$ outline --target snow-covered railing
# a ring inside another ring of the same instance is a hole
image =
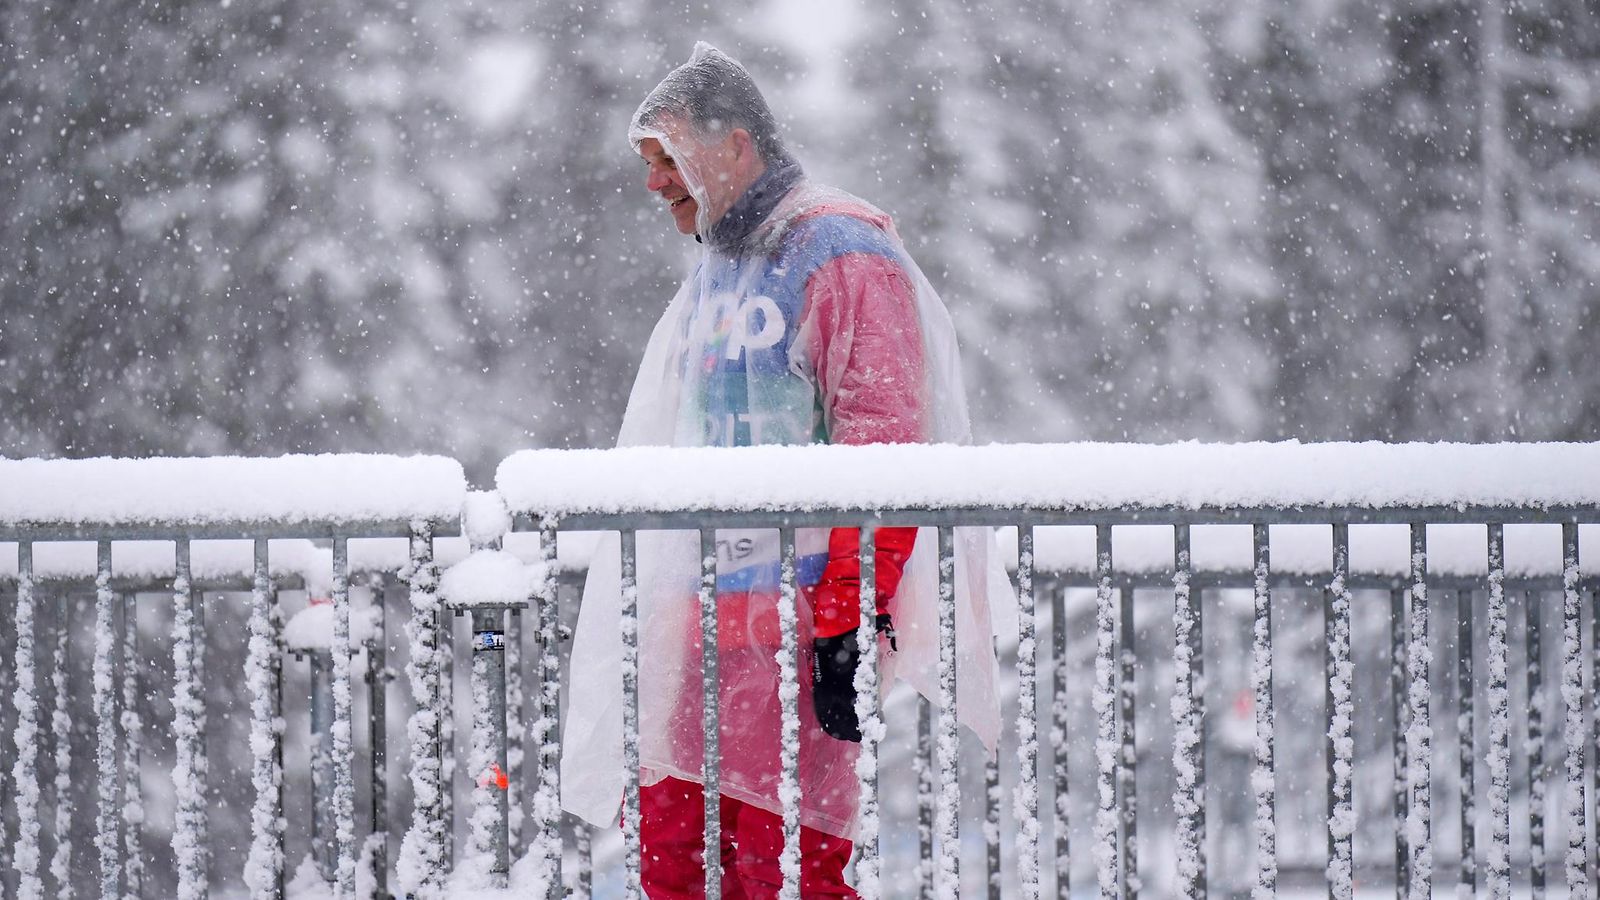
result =
[[[1600,585],[1578,571],[1579,552],[1600,553],[1600,445],[1177,445],[530,450],[502,463],[495,494],[468,494],[459,464],[438,458],[296,457],[274,460],[0,461],[0,597],[15,592],[0,620],[0,694],[10,815],[0,815],[0,882],[21,897],[62,896],[73,872],[94,872],[101,896],[139,895],[169,873],[145,873],[143,796],[172,795],[175,896],[205,896],[211,875],[244,881],[253,897],[283,897],[287,847],[309,831],[284,817],[284,791],[312,784],[311,765],[284,759],[283,653],[302,651],[323,665],[328,791],[317,807],[327,891],[337,896],[401,893],[437,897],[482,868],[521,891],[586,896],[600,876],[637,893],[639,873],[637,646],[624,655],[624,808],[617,874],[593,871],[589,832],[559,813],[563,648],[575,573],[595,545],[618,554],[625,586],[633,582],[638,533],[683,528],[712,543],[718,528],[774,528],[791,558],[799,527],[862,527],[864,583],[870,588],[875,529],[906,524],[931,529],[918,551],[949,560],[955,527],[995,527],[1014,582],[996,623],[1011,719],[1001,754],[979,767],[955,730],[953,665],[937,679],[938,706],[918,701],[916,736],[883,732],[906,708],[862,709],[871,765],[858,769],[864,802],[855,881],[865,897],[904,893],[882,875],[909,843],[921,859],[915,890],[952,896],[959,888],[1066,896],[1081,856],[1105,897],[1161,888],[1193,897],[1208,887],[1208,852],[1243,834],[1254,886],[1268,893],[1309,859],[1296,811],[1316,808],[1327,851],[1314,861],[1337,897],[1352,896],[1358,834],[1392,830],[1394,874],[1408,896],[1423,897],[1437,884],[1435,830],[1454,835],[1459,879],[1505,897],[1513,878],[1513,793],[1528,794],[1529,877],[1542,884],[1544,841],[1563,841],[1567,883],[1581,890],[1596,871],[1584,800],[1600,785],[1584,754],[1597,741],[1584,678],[1598,658],[1583,650],[1584,599]],[[207,857],[207,718],[229,712],[203,702],[207,680],[233,673],[202,620],[208,591],[248,591],[251,845],[233,873]],[[95,596],[92,788],[61,779],[75,770],[64,690],[39,690],[62,670],[61,631],[36,615],[75,590]],[[155,674],[132,626],[136,594],[171,594],[173,782],[152,784],[141,736],[166,724],[137,714]],[[406,772],[398,795],[412,817],[392,867],[386,853],[385,652],[399,647],[407,663]],[[1316,612],[1318,723],[1283,729],[1277,716],[1306,612]],[[452,670],[460,651],[447,606],[473,615],[473,740],[456,779]],[[1553,828],[1545,829],[1544,771],[1541,705],[1560,694],[1566,775]],[[373,596],[366,766],[358,765],[353,670],[364,587]],[[1381,666],[1386,744],[1358,730],[1365,666]],[[1207,762],[1245,765],[1252,809],[1232,818]],[[1560,678],[1543,678],[1543,597],[1560,597]],[[286,637],[278,590],[298,587],[322,599]],[[1294,772],[1320,744],[1326,775],[1319,791],[1284,778],[1283,740]],[[798,811],[785,810],[785,896],[797,896]],[[916,820],[906,822],[892,755],[906,749]],[[409,616],[380,618],[385,585],[407,587]],[[1229,698],[1229,625],[1239,624],[1241,693]],[[1432,769],[1435,745],[1455,734],[1460,775]],[[74,804],[94,807],[92,842],[72,846]],[[962,780],[986,810],[981,830],[962,827]],[[794,670],[796,619],[782,615],[783,654]],[[1383,767],[1384,791],[1355,798],[1371,765]],[[963,831],[985,849],[979,864],[962,866]],[[866,639],[862,677],[873,694],[876,641]],[[702,625],[715,629],[715,591],[701,591]],[[1361,629],[1369,611],[1388,622],[1378,641]],[[797,714],[784,713],[784,745],[796,745]],[[470,825],[464,856],[455,857],[456,821]],[[714,783],[720,762],[711,740],[704,774]],[[1073,796],[1068,784],[1088,770],[1092,790]],[[953,616],[941,616],[940,643],[954,641]],[[795,754],[784,755],[787,783],[798,786]],[[593,544],[593,531],[620,532],[620,542]],[[357,789],[369,792],[363,841]],[[1088,820],[1091,843],[1068,840]]]
[[[1137,895],[1148,866],[1138,860],[1134,589],[1161,583],[1170,590],[1176,892],[1195,897],[1206,890],[1206,712],[1202,593],[1208,588],[1242,587],[1253,595],[1250,664],[1256,896],[1270,896],[1279,888],[1274,696],[1273,589],[1311,586],[1324,594],[1325,875],[1333,897],[1353,896],[1355,835],[1352,612],[1356,590],[1392,588],[1393,686],[1402,728],[1394,728],[1396,878],[1410,897],[1428,897],[1435,878],[1431,698],[1436,678],[1429,587],[1487,591],[1489,741],[1482,755],[1490,777],[1486,884],[1494,896],[1508,896],[1511,880],[1508,586],[1558,590],[1562,599],[1566,871],[1569,886],[1586,888],[1593,854],[1586,846],[1584,749],[1595,741],[1584,709],[1581,597],[1597,585],[1578,573],[1580,534],[1593,555],[1600,516],[1600,445],[1287,444],[695,449],[632,448],[612,451],[527,451],[503,462],[496,482],[520,529],[541,531],[551,546],[563,531],[620,531],[626,622],[637,531],[696,530],[710,547],[716,528],[780,528],[786,559],[799,527],[859,527],[862,531],[863,588],[871,586],[872,530],[905,524],[938,529],[941,569],[947,569],[954,526],[1015,527],[1017,608],[1015,640],[1018,756],[1010,872],[1022,896],[1039,897],[1051,869],[1057,896],[1067,897],[1071,867],[1065,761],[1071,737],[1064,675],[1069,624],[1058,595],[1052,613],[1051,761],[1039,759],[1037,599],[1045,585],[1083,584],[1094,589],[1096,796],[1092,852],[1101,896]],[[921,791],[922,820],[939,826],[922,840],[924,887],[954,897],[961,871],[954,716],[940,711],[937,770],[945,789]],[[1476,885],[1472,764],[1480,755],[1471,717],[1479,682],[1473,671],[1473,607],[1458,603],[1458,677],[1464,880]],[[629,640],[624,651],[625,885],[636,894],[639,883],[637,646]],[[878,895],[877,774],[864,768],[857,885],[865,897]],[[988,770],[986,841],[992,871],[1001,859],[994,768]],[[715,782],[715,704],[707,704],[705,777]],[[1056,787],[1050,828],[1039,818],[1041,770]],[[875,641],[864,627],[861,683],[872,689]],[[702,629],[715,629],[714,592],[702,591]],[[1054,834],[1056,863],[1041,867],[1040,841]],[[798,867],[785,866],[785,896],[797,896]],[[717,840],[717,809],[707,802],[707,842]],[[1529,812],[1537,846],[1543,842],[1543,809]],[[784,810],[789,848],[794,846],[796,810]],[[942,620],[939,637],[947,659],[954,629]],[[871,760],[876,714],[863,727]],[[793,756],[784,758],[786,784],[796,785]],[[714,895],[722,875],[711,865],[706,888]],[[785,648],[793,647],[793,620],[784,617]],[[997,897],[1002,873],[990,871],[989,894]],[[714,554],[706,552],[704,579],[714,579]],[[793,590],[792,569],[785,566],[785,597]],[[1525,723],[1542,742],[1537,715]]]
[[[206,686],[219,661],[206,662],[205,590],[251,590],[248,651],[244,666],[251,711],[252,840],[242,876],[253,897],[282,896],[285,878],[284,776],[281,668],[283,618],[278,605],[279,585],[322,581],[332,604],[330,652],[334,698],[332,815],[337,822],[338,892],[353,896],[356,860],[351,694],[351,540],[379,538],[410,540],[409,571],[427,573],[435,534],[453,532],[467,488],[460,464],[445,458],[346,455],[265,459],[0,460],[0,539],[15,549],[0,555],[0,581],[12,582],[13,668],[6,672],[14,718],[9,751],[15,831],[4,843],[19,898],[72,895],[74,871],[93,870],[101,897],[136,896],[148,890],[142,845],[145,789],[141,775],[142,733],[155,723],[140,718],[144,667],[135,615],[135,595],[160,588],[171,592],[174,762],[170,787],[175,809],[171,835],[176,897],[193,898],[208,894],[208,774]],[[87,576],[94,587],[95,863],[73,863],[70,723],[64,714],[66,617],[57,615],[54,672],[54,849],[48,879],[42,869],[41,785],[36,610],[54,585],[63,611],[70,588]],[[412,603],[431,634],[438,631],[424,574],[412,586]],[[332,550],[312,548],[310,538],[329,541]],[[384,829],[375,804],[371,831]]]

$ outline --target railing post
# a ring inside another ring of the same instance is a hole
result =
[[[1490,779],[1490,811],[1491,841],[1487,853],[1487,884],[1492,900],[1508,900],[1511,891],[1510,838],[1510,740],[1508,615],[1504,584],[1505,575],[1503,525],[1491,522],[1488,526],[1488,665],[1489,745],[1487,763]]]
[[[506,707],[504,653],[504,609],[479,606],[472,608],[472,689],[473,703],[472,766],[474,781],[474,812],[472,817],[473,851],[476,856],[487,857],[491,888],[505,888],[509,871],[508,834],[507,830],[509,777],[505,774],[506,730]]]
[[[856,870],[857,889],[862,897],[874,900],[881,895],[882,860],[880,835],[877,749],[882,737],[882,726],[879,712],[878,643],[876,622],[875,528],[869,525],[861,529],[859,542],[860,620],[856,634],[859,655],[855,684],[857,691],[854,708],[862,737],[857,765],[860,799],[858,818],[858,858]],[[940,559],[944,559],[944,545],[940,544]],[[945,775],[953,777],[953,766]],[[953,705],[946,711],[953,717]],[[941,605],[944,594],[941,586]]]
[[[1333,528],[1332,580],[1325,592],[1325,623],[1327,688],[1325,693],[1328,827],[1328,857],[1326,873],[1332,900],[1351,900],[1354,895],[1353,836],[1356,825],[1353,804],[1354,743],[1351,734],[1354,715],[1353,698],[1354,668],[1351,653],[1351,626],[1352,596],[1349,586],[1349,531],[1346,523],[1334,523]]]
[[[1430,665],[1432,656],[1429,644],[1429,611],[1427,595],[1427,550],[1426,527],[1422,522],[1411,525],[1411,577],[1410,642],[1407,656],[1409,725],[1407,732],[1407,773],[1410,792],[1407,825],[1407,833],[1415,839],[1410,846],[1410,870],[1408,882],[1412,900],[1426,900],[1431,896],[1433,852],[1431,833],[1431,733],[1429,706],[1431,699]]]
[[[985,882],[988,900],[1000,900],[1002,888],[1001,826],[999,813],[1001,802],[1001,792],[998,747],[995,755],[986,754],[984,763],[985,805],[984,833],[986,848]]]
[[[1408,706],[1406,702],[1406,657],[1409,631],[1407,591],[1401,588],[1393,588],[1390,592],[1390,709],[1393,728],[1391,744],[1393,823],[1395,847],[1395,883],[1397,900],[1404,900],[1409,894],[1409,843],[1406,826],[1409,803],[1406,742]]]
[[[1097,724],[1095,747],[1097,767],[1097,806],[1094,854],[1101,900],[1114,900],[1118,895],[1119,832],[1116,805],[1116,787],[1118,743],[1116,720],[1117,672],[1115,652],[1116,614],[1112,581],[1112,554],[1111,525],[1096,525],[1096,640],[1094,708]]]
[[[1525,651],[1527,686],[1526,750],[1528,757],[1529,792],[1528,800],[1530,854],[1530,892],[1533,900],[1543,900],[1546,887],[1546,833],[1545,820],[1547,789],[1544,755],[1543,663],[1542,614],[1540,594],[1533,590],[1525,590],[1523,594],[1525,621]]]
[[[1462,836],[1459,884],[1468,895],[1475,895],[1478,881],[1476,850],[1477,801],[1475,787],[1476,749],[1475,730],[1473,593],[1469,590],[1458,590],[1457,594],[1458,642],[1458,691],[1459,695],[1458,734],[1460,826]]]
[[[936,788],[934,770],[933,707],[927,698],[918,694],[916,702],[917,710],[917,743],[912,763],[917,786],[918,832],[919,861],[918,868],[919,896],[933,896],[936,867],[934,860],[934,817]]]
[[[254,798],[251,816],[252,842],[243,877],[253,900],[274,900],[283,896],[285,823],[282,812],[282,720],[280,678],[282,659],[282,618],[268,565],[268,542],[264,539],[254,540],[252,592],[246,667],[252,717],[250,736]]]
[[[13,734],[14,761],[11,772],[13,780],[18,827],[12,860],[17,872],[19,900],[39,900],[43,895],[43,884],[40,872],[38,801],[40,792],[38,759],[41,751],[38,733],[38,697],[35,655],[36,637],[36,605],[33,566],[33,543],[21,540],[18,544],[18,575],[15,619],[16,635],[15,659],[16,681],[14,701],[18,723]]]
[[[333,692],[329,654],[319,648],[306,651],[309,665],[310,702],[309,717],[311,781],[312,785],[311,840],[312,854],[321,880],[331,885],[337,883],[339,855],[335,830],[335,780],[333,776]]]
[[[1562,527],[1563,644],[1562,667],[1562,695],[1564,700],[1565,794],[1567,845],[1565,868],[1568,897],[1581,897],[1589,890],[1587,853],[1585,847],[1586,830],[1584,760],[1585,752],[1581,631],[1581,594],[1579,588],[1579,545],[1577,523],[1567,521]],[[1600,658],[1600,649],[1595,649],[1596,658]]]
[[[139,650],[139,635],[136,594],[131,591],[123,594],[122,706],[121,721],[123,735],[122,788],[123,860],[122,889],[124,898],[137,898],[142,895],[143,881],[142,829],[144,818],[142,780],[142,720],[141,705],[144,701],[142,659]]]
[[[701,580],[699,595],[702,660],[702,734],[703,746],[702,779],[704,802],[704,830],[703,834],[705,895],[708,900],[720,900],[722,879],[721,856],[719,723],[720,691],[717,601],[717,551],[714,529],[702,528],[700,532]]]
[[[410,655],[406,670],[415,704],[407,729],[413,796],[413,818],[402,845],[397,875],[401,893],[425,900],[438,897],[444,883],[446,831],[443,798],[446,789],[442,777],[442,692],[439,646],[438,570],[433,557],[433,526],[426,520],[412,521],[407,575],[412,613],[406,627]]]
[[[392,676],[387,667],[387,624],[385,579],[381,573],[371,573],[368,579],[373,615],[373,631],[365,647],[368,656],[365,680],[368,690],[369,763],[370,775],[369,826],[370,864],[376,900],[388,900],[388,839],[389,833],[387,795],[387,686]]]
[[[114,900],[118,895],[122,864],[118,810],[121,803],[115,682],[115,658],[118,641],[115,626],[117,597],[110,584],[112,564],[111,541],[98,541],[95,585],[95,619],[93,668],[93,701],[96,724],[96,764],[97,806],[95,845],[98,853],[101,900]]]
[[[1118,755],[1119,785],[1123,838],[1123,861],[1122,865],[1123,893],[1124,900],[1137,900],[1140,890],[1137,838],[1138,831],[1136,720],[1136,683],[1137,661],[1135,653],[1134,588],[1125,585],[1120,592],[1120,609],[1118,636],[1120,668],[1118,680],[1119,710],[1121,722],[1121,748]]]
[[[58,900],[70,900],[73,895],[73,844],[71,835],[75,814],[72,792],[73,773],[71,748],[72,724],[69,708],[71,651],[70,636],[73,600],[68,591],[62,591],[55,608],[55,639],[50,671],[51,693],[51,733],[53,748],[53,779],[54,845],[50,868]]]
[[[1173,797],[1173,807],[1177,819],[1175,836],[1180,894],[1186,897],[1200,897],[1202,872],[1204,797],[1200,784],[1204,724],[1200,705],[1203,686],[1199,672],[1203,650],[1200,640],[1200,617],[1197,599],[1191,584],[1192,568],[1189,525],[1174,525],[1173,617],[1174,623],[1174,695],[1172,706],[1174,737],[1173,753],[1176,781]]]
[[[540,547],[543,579],[537,588],[535,613],[539,639],[540,729],[533,735],[539,750],[539,771],[538,794],[535,805],[540,814],[537,823],[541,848],[540,855],[548,864],[550,898],[563,896],[563,845],[561,832],[560,783],[561,732],[560,727],[560,619],[558,585],[558,523],[552,518],[541,522]]]
[[[799,766],[800,720],[799,716],[800,682],[797,605],[799,598],[797,586],[795,533],[792,527],[780,528],[780,588],[778,606],[780,633],[780,649],[778,655],[780,716],[780,780],[778,792],[782,808],[783,842],[779,865],[782,881],[779,900],[800,900],[801,861],[800,850],[800,801]]]
[[[1015,801],[1018,837],[1018,878],[1022,897],[1026,900],[1038,900],[1041,891],[1039,850],[1040,828],[1039,814],[1037,674],[1037,597],[1034,578],[1034,529],[1032,525],[1020,525],[1018,529],[1018,577],[1019,637],[1017,653],[1018,709],[1017,729],[1019,772]]]
[[[1254,785],[1256,848],[1254,897],[1259,900],[1277,893],[1278,866],[1276,842],[1275,793],[1275,729],[1272,627],[1270,581],[1270,549],[1269,526],[1262,522],[1252,526],[1254,590],[1254,611],[1252,665],[1255,728],[1253,781]]]
[[[960,891],[960,804],[957,669],[955,623],[956,611],[954,536],[952,527],[940,526],[938,530],[939,578],[938,660],[939,711],[936,749],[939,789],[935,818],[939,844],[937,889],[947,896],[958,896]],[[869,571],[863,565],[863,635],[868,631],[866,580]],[[871,684],[872,709],[876,712],[877,682],[875,677]],[[875,757],[876,740],[869,746],[864,740],[863,753],[871,746]],[[875,665],[876,635],[871,644]],[[863,553],[868,550],[869,541],[863,540]],[[863,666],[869,657],[863,653]]]
[[[1060,585],[1054,585],[1050,593],[1052,620],[1051,632],[1052,662],[1051,739],[1054,778],[1052,800],[1053,829],[1056,863],[1056,900],[1067,900],[1071,892],[1071,863],[1068,719],[1070,714],[1068,690],[1067,632],[1065,593]]]
[[[176,573],[173,584],[174,612],[173,620],[175,761],[173,770],[176,810],[171,842],[177,868],[177,900],[202,900],[208,892],[204,838],[206,833],[205,760],[203,749],[205,711],[202,685],[197,677],[197,661],[199,650],[196,595],[191,582],[190,541],[185,537],[176,543]]]
[[[331,654],[333,685],[333,754],[335,834],[338,856],[337,898],[354,897],[357,859],[355,824],[352,657],[350,592],[349,585],[348,545],[346,537],[334,536],[333,541],[332,597],[334,608],[334,627]]]
[[[621,534],[621,591],[622,673],[623,759],[625,775],[621,828],[624,842],[624,891],[629,900],[641,897],[640,798],[639,794],[640,758],[638,683],[638,607],[636,531],[624,530]]]

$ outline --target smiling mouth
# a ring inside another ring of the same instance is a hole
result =
[[[676,209],[687,202],[691,199],[688,195],[677,199],[670,202],[669,208]]]

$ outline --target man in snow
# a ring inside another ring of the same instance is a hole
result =
[[[701,257],[653,332],[629,401],[618,444],[733,447],[775,444],[965,442],[971,439],[952,326],[942,304],[900,242],[888,215],[847,194],[809,182],[781,140],[774,116],[746,70],[721,52],[700,43],[688,63],[670,73],[636,111],[628,136],[647,168],[645,187],[661,198],[677,230],[701,243]],[[777,796],[780,751],[778,581],[779,547],[775,531],[717,532],[722,856],[727,897],[773,896],[781,882],[782,808]],[[701,667],[697,611],[698,551],[668,535],[645,533],[639,548],[641,793],[644,888],[652,898],[702,895]],[[800,742],[801,891],[804,896],[855,896],[842,877],[855,825],[857,790],[853,767],[861,735],[854,708],[860,597],[859,536],[854,528],[803,529],[796,535],[801,651]],[[925,552],[913,557],[916,528],[883,528],[875,531],[876,621],[886,683],[907,655],[925,678],[907,677],[926,693],[932,689],[933,571]],[[607,772],[613,716],[604,695],[568,724],[564,761],[567,808],[596,821],[615,807]],[[615,638],[615,574],[602,552],[590,571],[574,654],[603,679]],[[992,652],[979,545],[967,542],[958,600],[974,640],[967,656],[989,666],[972,680],[992,693]],[[896,653],[894,625],[911,622],[907,652]],[[980,711],[979,735],[997,730]]]

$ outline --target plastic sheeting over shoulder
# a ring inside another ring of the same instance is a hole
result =
[[[727,56],[704,44],[654,90],[636,115],[629,138],[661,140],[699,204],[703,254],[655,327],[630,394],[619,445],[736,446],[815,443],[970,442],[970,429],[953,327],[946,308],[904,248],[888,216],[849,194],[808,182],[773,131],[756,139],[766,168],[711,222],[706,186],[726,173],[699,151],[731,128],[764,128],[771,115],[745,70]],[[779,812],[779,678],[811,679],[811,613],[801,608],[799,672],[778,671],[779,552],[777,531],[719,531],[717,541],[723,794]],[[644,784],[669,776],[698,780],[702,754],[698,536],[681,532],[641,534],[638,540],[641,752]],[[620,546],[614,536],[596,549],[584,595],[572,659],[572,696],[563,752],[563,806],[593,823],[608,824],[617,814],[624,782],[621,742]],[[999,710],[990,605],[1011,602],[986,529],[957,529],[958,716],[992,751],[999,735]],[[883,654],[884,691],[900,679],[937,700],[937,535],[923,529],[892,607],[900,650]],[[827,738],[816,724],[808,686],[801,693],[801,819],[806,826],[848,837],[856,824],[855,745]],[[797,533],[798,579],[803,587],[817,582],[827,561],[827,530],[811,529]],[[804,478],[806,472],[772,472],[774,479]]]

